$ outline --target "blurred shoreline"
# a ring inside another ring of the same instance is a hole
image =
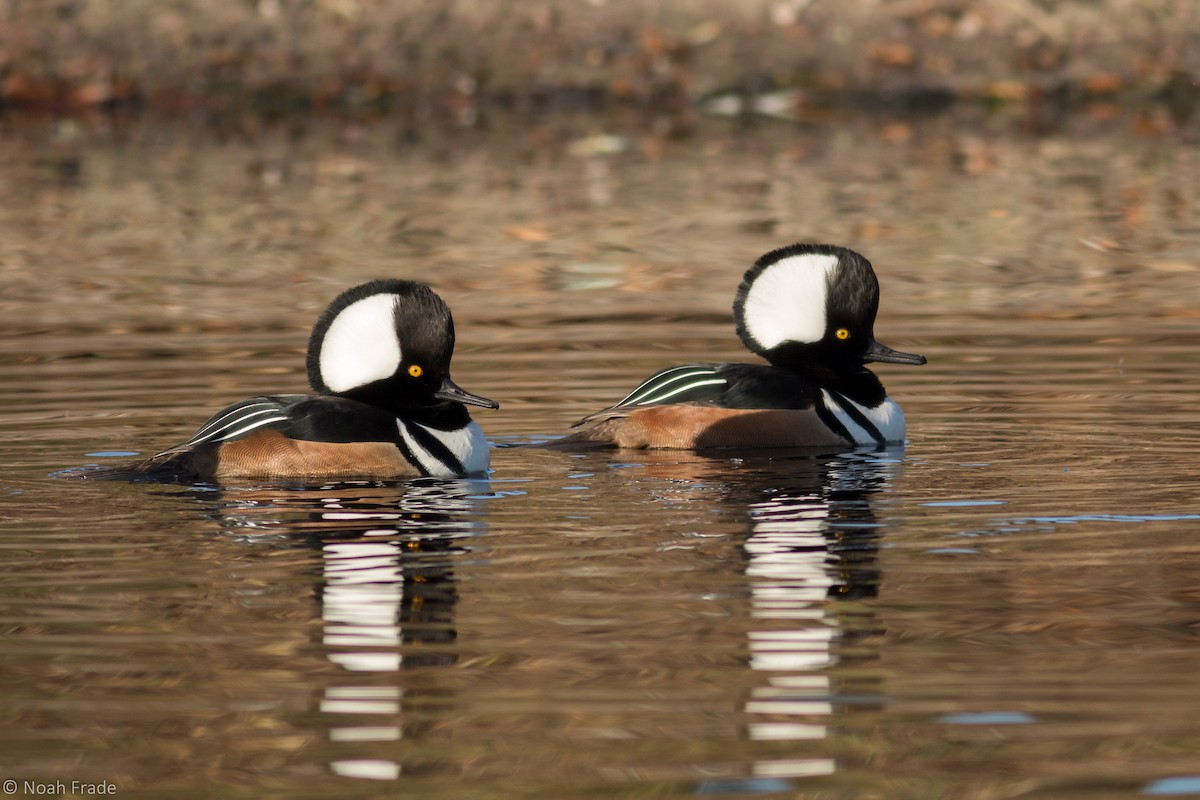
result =
[[[1175,116],[1189,115],[1200,102],[1200,5],[1189,0],[1013,0],[1003,3],[971,3],[960,0],[761,0],[732,4],[687,0],[591,0],[569,4],[355,0],[181,0],[169,4],[150,0],[0,0],[0,111],[71,115],[100,112],[254,114],[272,117],[375,114],[450,119],[469,126],[480,111],[630,110],[666,118],[684,118],[695,113],[802,117],[826,108],[938,109],[956,103],[1080,106],[1098,102],[1132,105],[1165,104]]]

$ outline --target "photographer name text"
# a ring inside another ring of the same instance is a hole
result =
[[[116,795],[117,785],[107,781],[91,782],[73,780],[69,781],[59,780],[53,781],[20,780],[8,779],[0,783],[0,791],[5,795],[14,795],[19,792],[26,797],[70,797],[75,796],[88,797]]]

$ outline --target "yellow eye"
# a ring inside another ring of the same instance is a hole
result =
[[[423,370],[421,366],[414,364],[407,369],[409,375],[414,378],[418,378],[423,374]]]
[[[835,331],[835,335],[837,339],[842,340],[847,340],[850,336],[850,331],[845,328],[840,328]]]

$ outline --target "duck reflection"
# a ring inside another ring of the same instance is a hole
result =
[[[327,682],[319,710],[335,717],[329,736],[335,748],[353,748],[329,763],[332,772],[348,776],[388,780],[400,776],[401,766],[386,750],[369,759],[370,742],[391,743],[414,733],[402,724],[404,702],[413,700],[394,677],[402,670],[448,666],[457,662],[455,613],[458,600],[454,563],[472,551],[470,540],[485,533],[478,505],[489,494],[487,481],[451,479],[420,479],[396,485],[343,481],[321,486],[227,489],[214,492],[221,502],[214,504],[224,528],[253,542],[287,547],[304,546],[320,554],[314,590],[319,607],[324,657],[348,676]]]
[[[876,652],[856,645],[879,632],[872,614],[859,607],[853,616],[834,601],[876,597],[880,580],[877,558],[880,528],[868,498],[886,485],[898,463],[898,453],[845,454],[815,461],[802,482],[791,480],[770,486],[763,498],[748,504],[750,531],[741,548],[750,595],[750,616],[763,622],[747,634],[751,669],[765,673],[765,685],[755,687],[746,703],[748,738],[755,740],[820,740],[828,737],[827,722],[839,714],[877,704],[877,686],[847,686],[846,666],[877,658]],[[779,779],[831,774],[837,770],[832,758],[802,758],[756,763],[753,770],[757,778]]]
[[[327,658],[351,671],[391,672],[405,667],[453,665],[457,654],[447,647],[455,642],[454,611],[458,598],[452,570],[454,558],[469,552],[461,544],[461,538],[479,534],[472,521],[463,517],[471,511],[470,487],[459,481],[445,481],[429,486],[414,486],[392,504],[379,504],[360,496],[327,498],[319,515],[322,522],[336,523],[337,535],[331,537],[328,532],[309,537],[322,553],[323,579],[319,585]],[[352,539],[345,536],[347,525],[357,526]]]
[[[647,456],[643,474],[669,479],[673,486],[707,486],[717,492],[724,508],[748,518],[748,531],[738,547],[748,600],[747,667],[762,677],[743,699],[744,736],[752,741],[775,742],[796,757],[756,759],[727,778],[704,781],[697,789],[697,794],[730,794],[788,791],[793,780],[836,773],[837,765],[825,740],[846,715],[880,707],[881,678],[868,667],[880,657],[873,641],[881,632],[870,606],[846,602],[876,597],[882,579],[877,559],[882,528],[870,499],[897,477],[904,450],[897,448],[816,456],[805,454],[737,458],[671,457]]]

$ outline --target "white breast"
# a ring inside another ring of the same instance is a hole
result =
[[[490,463],[489,447],[484,434],[479,425],[473,421],[463,428],[450,431],[444,431],[411,422],[398,421],[399,431],[410,451],[429,475],[437,477],[453,477],[459,474],[423,447],[405,426],[412,425],[418,427],[437,439],[450,450],[459,461],[468,475],[485,473]]]
[[[846,403],[861,412],[863,416],[877,428],[888,443],[903,443],[906,432],[906,425],[903,412],[898,404],[887,396],[882,403],[873,407],[861,405],[839,394],[836,400],[828,390],[822,389],[822,398],[825,406],[845,427],[854,439],[855,443],[865,445],[876,444],[874,437],[851,417],[839,404]]]

